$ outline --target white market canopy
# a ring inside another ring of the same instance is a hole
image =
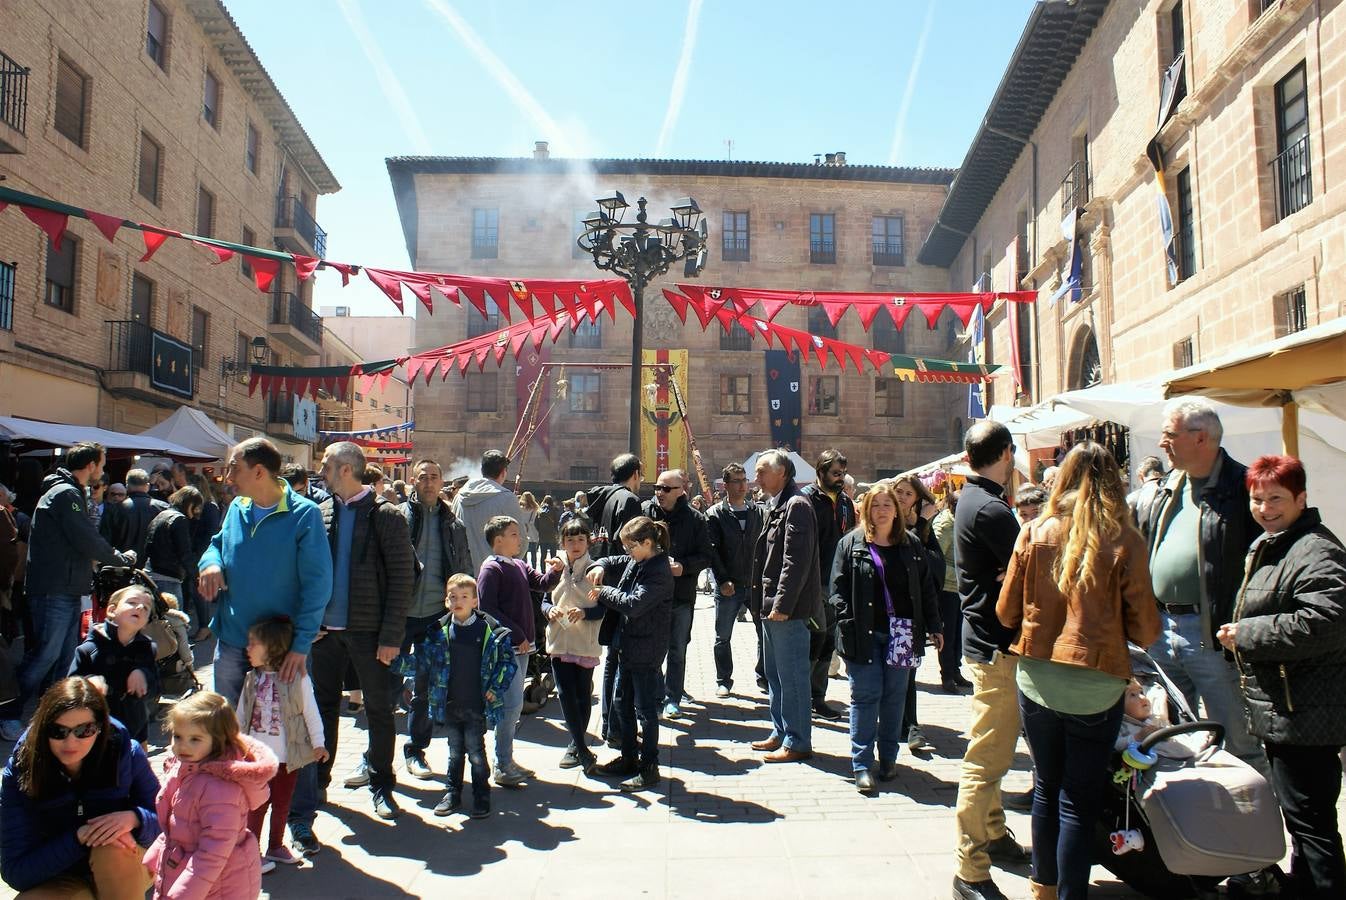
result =
[[[182,406],[168,418],[140,434],[141,438],[160,438],[205,454],[214,459],[226,459],[234,443],[233,439],[214,424],[209,417],[197,409]]]
[[[802,486],[812,482],[816,479],[816,470],[795,451],[789,451],[788,456],[793,463],[795,468],[794,480]],[[756,464],[761,452],[756,452],[749,457],[742,463],[750,481],[754,479]]]
[[[89,426],[51,423],[17,417],[0,416],[0,440],[20,445],[24,450],[68,448],[82,441],[94,441],[103,445],[111,456],[125,456],[137,454],[152,454],[183,461],[204,462],[216,457],[159,437],[126,434]]]

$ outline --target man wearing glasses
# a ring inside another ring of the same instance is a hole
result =
[[[712,506],[706,515],[710,540],[714,550],[711,556],[711,565],[717,586],[714,651],[717,687],[715,696],[723,698],[729,697],[733,682],[733,665],[731,639],[734,623],[748,599],[754,548],[762,526],[761,507],[748,498],[748,479],[744,466],[731,462],[721,471],[727,498]],[[761,661],[760,620],[757,624],[758,640],[757,677],[760,685],[766,684]]]
[[[705,516],[690,506],[687,494],[688,477],[681,469],[673,469],[660,473],[654,486],[655,498],[645,502],[643,513],[652,519],[664,522],[669,529],[671,542],[668,554],[674,582],[671,636],[665,671],[665,694],[662,714],[665,719],[680,716],[680,707],[684,694],[686,651],[690,641],[698,575],[704,569],[710,566],[713,553]]]

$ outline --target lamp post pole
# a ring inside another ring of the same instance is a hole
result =
[[[643,309],[644,283],[638,279],[632,279],[630,283],[633,295],[633,306],[635,311],[631,341],[632,349],[631,386],[628,435],[628,446],[639,455],[641,410],[643,405],[641,399],[643,392]]]

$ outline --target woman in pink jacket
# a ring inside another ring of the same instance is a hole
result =
[[[155,874],[154,899],[190,900],[255,898],[260,894],[261,876],[258,842],[247,826],[249,811],[261,805],[268,796],[268,782],[277,773],[278,763],[272,751],[260,742],[240,733],[235,714],[222,695],[202,691],[179,702],[168,715],[173,751],[165,765],[165,780],[156,802],[162,832],[146,854],[145,862]]]

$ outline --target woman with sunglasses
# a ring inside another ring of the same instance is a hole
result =
[[[0,877],[23,897],[96,897],[100,900],[142,900],[152,880],[141,859],[160,830],[154,802],[159,786],[142,749],[121,723],[110,717],[104,697],[88,679],[73,677],[57,682],[42,696],[30,726],[20,739],[0,778]]]

